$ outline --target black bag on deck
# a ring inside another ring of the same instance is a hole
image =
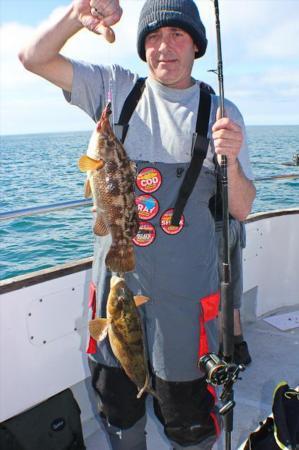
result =
[[[66,390],[50,398],[44,402],[0,424],[0,450],[83,450],[86,448],[84,444],[80,416],[81,411],[70,389]]]
[[[299,387],[295,389],[290,388],[286,382],[280,382],[277,386],[274,392],[273,405],[272,409],[273,414],[266,419],[255,432],[251,433],[244,446],[241,446],[239,450],[294,450],[299,449]]]

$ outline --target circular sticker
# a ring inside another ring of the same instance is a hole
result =
[[[137,207],[138,211],[138,215],[141,220],[149,220],[156,216],[159,210],[159,204],[157,200],[153,196],[146,194],[142,194],[144,195],[139,195],[135,200]]]
[[[182,215],[178,226],[171,225],[171,221],[174,209],[169,209],[163,213],[161,217],[160,222],[161,227],[165,233],[172,235],[174,235],[180,232],[184,226],[185,220],[183,215]]]
[[[137,187],[143,192],[148,193],[152,193],[158,190],[161,185],[162,181],[162,177],[160,172],[156,168],[150,167],[146,167],[148,168],[144,168],[138,173],[137,177],[136,182]]]
[[[140,222],[139,227],[139,229],[137,234],[132,240],[134,244],[141,247],[145,247],[149,245],[154,241],[156,236],[156,232],[155,228],[151,223],[147,222]]]

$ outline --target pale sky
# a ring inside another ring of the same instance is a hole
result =
[[[299,124],[299,0],[219,0],[223,59],[224,83],[225,96],[234,102],[242,112],[246,125],[260,125]],[[1,9],[0,50],[0,134],[17,134],[46,132],[92,130],[93,122],[84,113],[64,101],[61,91],[46,81],[26,71],[18,61],[17,54],[20,48],[49,17],[56,18],[70,2],[63,0],[0,0]],[[138,73],[143,77],[147,72],[147,67],[139,58],[136,51],[136,34],[138,18],[143,1],[139,0],[120,0],[124,12],[121,21],[115,26],[116,42],[110,45],[101,37],[87,31],[80,32],[69,41],[63,50],[64,54],[70,57],[96,63],[108,64],[117,63]],[[209,44],[206,55],[194,64],[193,76],[209,83],[218,91],[217,76],[207,71],[216,68],[217,61],[215,24],[213,2],[209,0],[197,0],[197,4],[203,21],[206,27]]]

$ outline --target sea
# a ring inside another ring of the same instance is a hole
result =
[[[86,151],[91,131],[77,132],[42,134],[13,135],[0,137],[0,213],[34,207],[83,199],[83,188],[86,175],[80,172],[77,165],[78,160]],[[93,236],[91,228],[92,215],[90,206],[52,212],[0,221],[0,280],[2,280],[71,261],[91,256],[93,252]],[[287,178],[264,180],[258,179],[288,174],[299,174],[299,166],[292,165],[293,156],[299,153],[299,126],[247,126],[251,162],[256,182],[257,196],[253,206],[253,213],[281,209],[299,207],[299,178]]]

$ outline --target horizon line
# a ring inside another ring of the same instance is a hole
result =
[[[86,129],[78,130],[73,130],[41,131],[33,131],[22,133],[8,133],[2,134],[0,131],[0,137],[21,136],[33,135],[42,134],[50,134],[79,133],[92,132],[93,128],[89,129],[91,130]],[[248,124],[244,127],[246,128],[251,127],[282,127],[299,126],[299,124]]]

